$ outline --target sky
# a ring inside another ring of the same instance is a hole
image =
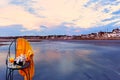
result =
[[[120,28],[120,0],[0,0],[0,36],[15,36],[34,35],[43,35],[41,36],[48,35],[74,35],[87,34],[102,31],[112,31],[112,29],[119,28]]]

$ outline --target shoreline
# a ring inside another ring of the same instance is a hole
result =
[[[108,40],[120,40],[120,39],[26,39],[30,42],[40,42],[44,40],[57,41],[78,41],[85,40],[83,41],[92,40],[90,41],[94,40],[96,41],[99,40],[97,41]],[[10,42],[14,41],[14,39],[0,39],[0,42]],[[5,44],[0,44],[0,46],[3,45],[7,45]]]
[[[0,44],[0,46],[9,45],[7,44]]]

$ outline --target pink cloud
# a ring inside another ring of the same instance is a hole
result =
[[[79,30],[75,30],[75,32],[79,33],[81,31]]]

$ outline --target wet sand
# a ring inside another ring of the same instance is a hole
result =
[[[34,80],[120,80],[120,43],[119,39],[118,41],[91,41],[87,40],[89,41],[49,41],[35,42],[31,42],[35,55],[34,54],[35,70],[35,75],[33,79]],[[5,59],[7,54],[8,46],[9,45],[5,45],[0,47],[0,60],[1,58],[0,65],[0,80],[5,80]],[[14,75],[15,80],[23,80],[23,78],[17,73],[19,72],[15,72]]]

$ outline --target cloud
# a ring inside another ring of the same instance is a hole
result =
[[[120,10],[116,11],[111,14],[120,14]]]
[[[5,0],[7,1],[3,0],[0,3],[1,6],[2,4],[2,7],[0,7],[0,26],[16,25],[17,24],[22,25],[25,29],[26,30],[38,30],[38,31],[42,30],[42,27],[39,27],[45,25],[48,29],[57,27],[64,23],[66,23],[63,25],[69,28],[73,27],[78,28],[89,28],[98,26],[102,26],[107,25],[111,23],[116,22],[114,25],[119,26],[120,24],[120,17],[115,17],[120,15],[118,14],[112,14],[118,11],[119,11],[119,7],[120,1],[118,0],[109,0],[105,1],[99,0],[28,0],[9,0],[11,1]],[[114,20],[111,19],[114,17]]]
[[[3,26],[14,25],[18,24],[23,26],[29,30],[36,29],[36,30],[39,29],[39,23],[40,19],[29,13],[25,11],[22,7],[16,6],[10,5],[12,6],[8,6],[0,9],[0,26]]]
[[[7,4],[8,6],[9,0],[1,0],[0,3],[0,8],[3,7],[5,7]]]
[[[75,30],[76,33],[77,31],[77,33],[81,31],[79,30]]]

